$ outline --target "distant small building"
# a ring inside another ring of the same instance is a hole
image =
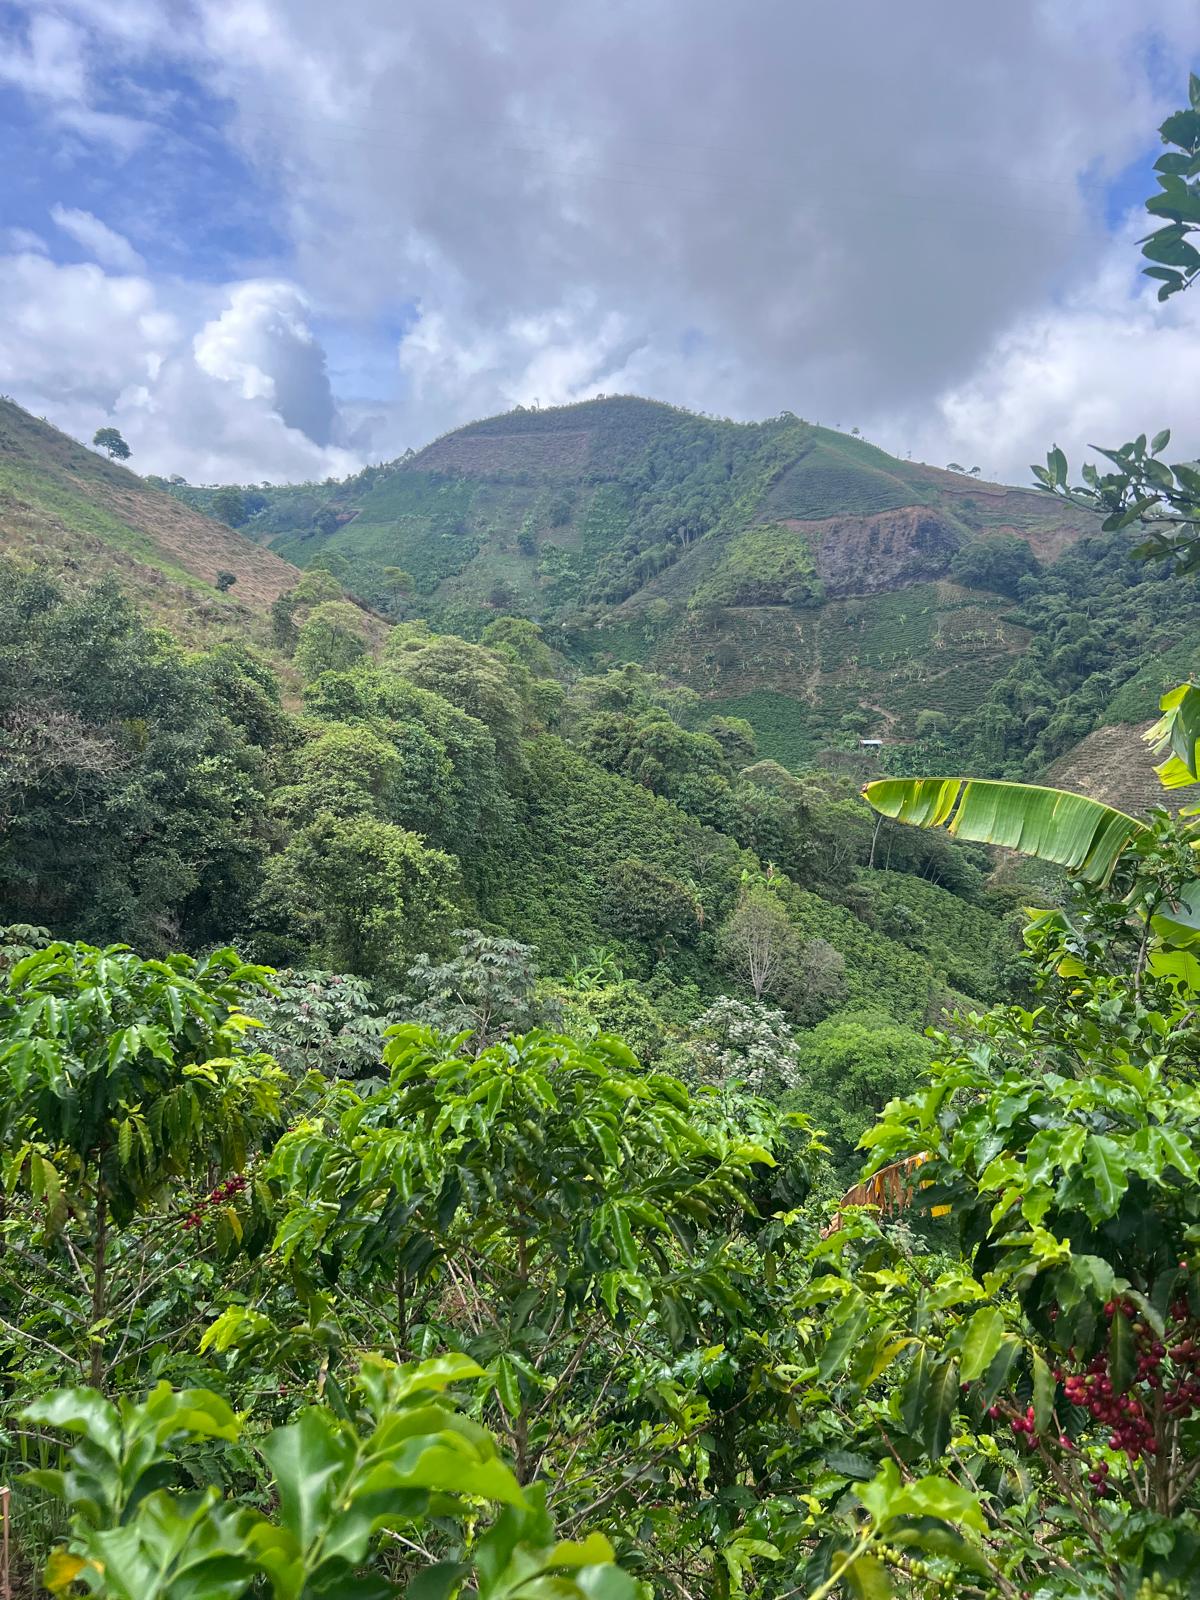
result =
[[[873,749],[883,747],[884,741],[879,738],[860,738],[859,743],[861,748],[869,748]]]

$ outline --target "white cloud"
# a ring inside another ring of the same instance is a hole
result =
[[[303,298],[289,285],[233,284],[219,290],[184,284],[157,286],[144,276],[106,274],[97,264],[59,265],[32,251],[0,257],[0,390],[83,439],[102,424],[116,423],[131,444],[138,471],[182,474],[195,481],[318,479],[355,470],[359,460],[353,452],[312,438],[293,423],[297,409],[319,407],[323,355],[299,313]],[[272,308],[287,312],[281,321],[272,321]],[[289,352],[289,336],[300,354]]]
[[[999,340],[1088,273],[1106,230],[1080,185],[1119,171],[1147,145],[1166,105],[1145,64],[1151,30],[1167,51],[1200,42],[1195,11],[1176,0],[1157,0],[1132,12],[1118,0],[1016,0],[1003,15],[936,0],[914,13],[884,0],[819,10],[774,0],[748,11],[717,0],[655,0],[654,5],[547,9],[528,0],[506,0],[469,30],[437,0],[412,0],[401,24],[388,0],[367,0],[335,14],[317,0],[199,0],[208,69],[236,107],[235,137],[255,161],[282,160],[297,276],[321,304],[364,318],[406,301],[419,309],[399,348],[405,443],[518,400],[550,402],[629,387],[720,413],[756,417],[787,408],[837,424],[917,414],[941,424],[938,397],[972,380]]]
[[[85,37],[78,28],[61,17],[50,13],[34,13],[30,19],[24,40],[8,39],[0,55],[0,80],[29,93],[60,102],[81,102],[86,95],[86,73],[84,63]]]
[[[98,263],[121,272],[136,273],[143,271],[145,267],[143,259],[126,238],[89,211],[56,204],[51,208],[50,215],[55,224],[71,237]]]
[[[149,124],[123,113],[96,107],[90,60],[92,41],[84,28],[53,12],[34,9],[23,37],[0,31],[0,84],[8,84],[48,107],[55,122],[88,140],[98,140],[128,153],[135,147],[149,130]]]
[[[0,236],[0,241],[4,250],[14,253],[35,253],[48,255],[48,247],[44,239],[32,230],[23,227],[16,226],[5,229]]]
[[[84,138],[86,118],[119,116],[97,86],[128,82],[126,108],[150,106],[164,66],[202,87],[201,122],[230,113],[228,139],[263,184],[284,243],[278,258],[241,267],[224,299],[185,307],[169,283],[155,289],[185,330],[160,361],[162,384],[179,369],[220,387],[226,416],[272,417],[328,454],[347,436],[337,414],[385,413],[371,453],[418,443],[450,425],[510,404],[630,388],[725,415],[762,416],[787,408],[831,424],[870,426],[898,448],[1025,475],[1026,443],[1058,393],[1068,414],[1048,428],[1075,452],[1107,382],[1115,435],[1135,430],[1140,387],[1169,394],[1191,348],[1187,318],[1164,319],[1123,287],[1094,304],[1096,263],[1107,247],[1102,186],[1152,144],[1154,126],[1181,95],[1200,36],[1194,0],[1015,0],[1000,9],[929,0],[914,10],[883,0],[817,8],[776,0],[741,8],[720,0],[645,0],[593,8],[504,0],[470,20],[443,0],[365,0],[332,9],[322,0],[58,0],[53,13],[22,0],[30,18],[10,53],[7,75]],[[380,362],[346,354],[383,324],[395,329],[394,393],[379,393]],[[337,405],[313,325],[337,324]],[[1101,363],[1085,349],[1103,331],[1110,355]],[[1178,82],[1164,85],[1162,63],[1178,63]],[[234,428],[236,460],[252,447]]]
[[[298,429],[319,445],[329,444],[335,431],[336,414],[323,350],[308,325],[309,303],[295,286],[286,282],[261,280],[234,284],[224,311],[196,334],[193,345],[196,362],[203,372],[236,386],[245,400],[266,399],[289,426]]]
[[[1151,435],[1166,425],[1174,429],[1170,460],[1190,460],[1200,454],[1200,425],[1194,415],[1195,374],[1200,363],[1200,301],[1186,294],[1159,304],[1154,287],[1136,275],[1136,242],[1144,226],[1137,220],[1102,255],[1093,275],[1056,305],[1038,309],[1005,330],[968,380],[946,390],[922,416],[877,421],[870,435],[894,451],[907,448],[941,466],[948,458],[980,465],[986,475],[1014,482],[1031,482],[1029,464],[1043,462],[1047,450],[1057,442],[1068,452],[1075,477],[1082,459],[1097,459],[1089,446],[1116,447],[1143,430]]]
[[[175,319],[160,305],[154,287],[145,279],[130,276],[108,277],[96,264],[57,265],[40,254],[22,253],[0,259],[0,380],[18,399],[24,391],[40,397],[39,412],[60,403],[83,401],[108,411],[128,384],[152,380],[161,353],[179,337]]]
[[[472,324],[437,310],[421,315],[399,343],[399,364],[410,384],[411,404],[436,429],[443,416],[448,421],[536,402],[546,406],[564,403],[620,386],[619,378],[634,348],[625,319],[614,313],[598,315],[589,298],[578,298],[540,314],[517,317],[500,327]]]

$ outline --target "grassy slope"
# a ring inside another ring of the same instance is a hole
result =
[[[232,530],[201,515],[8,401],[0,401],[0,550],[39,562],[56,575],[91,580],[109,572],[189,641],[223,627],[239,630],[297,580],[296,570],[272,551],[262,549]],[[218,594],[213,582],[221,569],[234,573],[237,581],[229,595]]]
[[[1157,759],[1141,735],[1154,724],[1152,719],[1136,723],[1117,722],[1098,727],[1047,768],[1039,781],[1087,795],[1135,815],[1145,815],[1152,807],[1163,806],[1170,810],[1200,804],[1200,786],[1164,792],[1153,770]]]

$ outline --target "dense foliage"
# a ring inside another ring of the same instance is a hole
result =
[[[631,978],[697,985],[691,1014],[729,985],[753,995],[757,979],[732,948],[746,906],[766,899],[783,931],[767,992],[805,1026],[876,990],[899,1021],[922,1024],[948,988],[986,999],[998,990],[991,970],[968,971],[952,949],[894,911],[896,872],[917,874],[911,893],[952,920],[968,914],[999,930],[975,863],[956,847],[897,832],[874,855],[871,816],[845,779],[795,776],[756,756],[753,730],[739,718],[702,718],[697,697],[637,668],[573,678],[531,623],[512,618],[478,645],[412,623],[395,629],[376,660],[361,629],[348,656],[337,642],[343,612],[358,617],[328,573],[310,573],[277,611],[281,637],[307,678],[301,714],[283,709],[295,686],[253,650],[226,645],[191,656],[145,624],[111,584],[69,595],[15,567],[4,586],[0,657],[0,912],[8,922],[48,924],[59,935],[128,940],[149,951],[201,950],[228,940],[275,964],[358,975],[376,985],[378,1005],[406,988],[406,972],[419,955],[435,966],[456,954],[455,930],[467,925],[533,945],[544,970],[564,972],[574,953],[611,943]]]
[[[347,598],[333,568],[313,569],[272,607],[275,662],[229,645],[191,656],[145,624],[113,585],[66,592],[13,565],[0,596],[0,1137],[0,1455],[19,1583],[122,1600],[238,1599],[603,1600],[691,1599],[1200,1600],[1200,951],[1199,808],[1134,817],[1086,797],[999,779],[891,774],[867,786],[761,759],[753,725],[638,665],[583,672],[525,616],[496,616],[470,640],[407,617],[389,631]],[[789,415],[758,431],[619,404],[588,464],[583,563],[559,562],[557,580],[615,600],[710,537],[707,603],[806,606],[819,598],[808,543],[745,522],[749,481],[782,518],[803,518],[831,489],[868,512],[902,492],[865,445],[845,453]],[[953,576],[1017,599],[1032,645],[970,727],[926,709],[912,751],[977,752],[985,769],[1017,776],[1128,687],[1164,588],[1186,613],[1195,558],[1192,466],[1162,466],[1163,435],[1110,453],[1117,473],[1087,481],[1110,526],[1044,573],[1020,540],[986,535],[957,547]],[[1200,82],[1168,125],[1160,230],[1146,246],[1167,293],[1191,282]],[[1200,689],[1185,683],[1162,698],[1157,774],[1168,793],[1200,781]],[[987,882],[985,844],[1024,850],[1069,874],[1062,904],[1021,914]],[[413,470],[364,479],[368,498],[426,497],[448,545],[468,535],[455,483]],[[523,438],[553,466],[580,449],[569,414],[537,427],[524,415],[467,431],[502,455]],[[514,486],[538,490],[517,544],[571,523],[572,495],[505,457]],[[1160,569],[1130,584],[1116,534],[1147,517]],[[252,523],[304,498],[224,491],[208,508]],[[386,571],[396,615],[443,559]],[[339,485],[300,511],[335,535]],[[1042,482],[1066,493],[1066,462],[1053,450]],[[587,519],[624,517],[620,544]]]
[[[1025,974],[1037,1002],[970,1014],[928,1046],[879,1015],[845,1016],[799,1034],[780,1010],[726,998],[659,1043],[656,1070],[611,1036],[525,1031],[534,1011],[614,1006],[628,981],[603,949],[548,988],[525,947],[465,930],[455,960],[411,969],[416,1005],[443,1009],[454,1039],[408,1022],[375,1034],[362,991],[313,974],[276,978],[231,956],[155,961],[20,933],[3,967],[6,1209],[0,1230],[0,1348],[10,1416],[24,1416],[8,1446],[21,1551],[60,1541],[45,1574],[54,1591],[145,1597],[212,1594],[493,1593],[543,1572],[591,1597],[633,1579],[655,1592],[1055,1596],[1195,1595],[1199,1548],[1200,1106],[1194,1086],[1197,915],[1190,824],[1163,820],[1127,842],[1104,877],[1029,925]],[[861,1127],[877,1173],[840,1203],[809,1119],[825,1110],[842,1170]],[[325,1045],[352,1027],[353,1054],[374,1063],[351,1079]],[[48,1518],[46,1492],[65,1501],[66,1523]],[[285,1072],[255,1047],[276,1038]],[[909,1088],[870,1128],[879,1099]]]

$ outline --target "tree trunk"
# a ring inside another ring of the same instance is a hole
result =
[[[97,1186],[96,1231],[93,1255],[93,1282],[91,1312],[91,1325],[93,1329],[104,1318],[106,1306],[106,1256],[108,1221],[107,1195],[102,1180]],[[92,1387],[103,1388],[105,1343],[103,1333],[91,1332],[92,1343],[89,1380]]]

